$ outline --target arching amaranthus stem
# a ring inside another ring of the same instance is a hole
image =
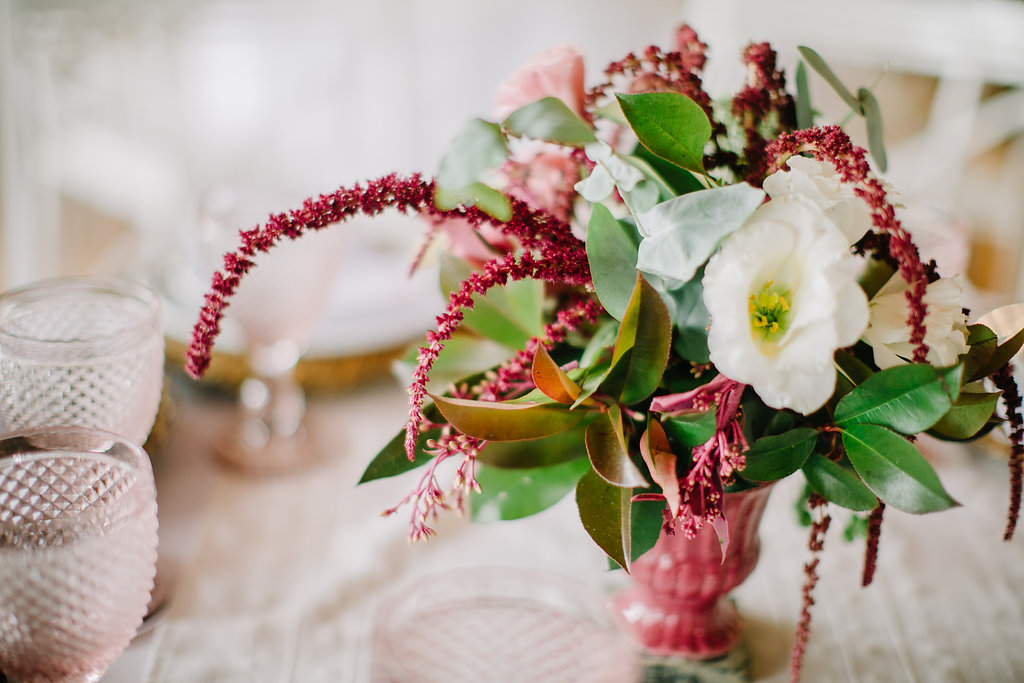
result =
[[[867,532],[865,559],[862,576],[862,586],[866,587],[872,583],[877,564],[880,536],[885,504],[879,500],[879,505],[869,514]]]
[[[1012,364],[1008,363],[992,376],[992,380],[1002,392],[1002,400],[1006,409],[1006,417],[1010,426],[1011,451],[1008,463],[1010,474],[1010,498],[1007,516],[1007,523],[1004,533],[1004,542],[1012,539],[1018,521],[1021,504],[1024,473],[1024,419],[1021,412],[1022,400],[1018,386],[1012,374],[1013,368]]]
[[[450,297],[446,311],[438,317],[436,330],[427,334],[428,346],[420,349],[418,366],[410,390],[410,417],[406,434],[406,449],[411,458],[414,451],[427,378],[440,350],[461,322],[463,309],[472,306],[474,297],[510,280],[533,279],[570,285],[589,285],[591,281],[588,261],[583,243],[573,236],[568,225],[543,210],[532,208],[522,201],[510,198],[511,218],[504,223],[473,207],[461,207],[448,211],[439,210],[433,200],[433,184],[416,175],[405,178],[392,174],[363,184],[342,188],[333,193],[306,200],[300,209],[270,216],[265,224],[240,233],[241,246],[224,256],[224,269],[213,274],[212,283],[196,322],[186,360],[186,368],[193,377],[199,378],[208,367],[212,350],[225,309],[245,274],[255,265],[254,255],[267,251],[284,238],[296,239],[309,230],[318,230],[360,214],[373,217],[388,208],[415,213],[430,218],[462,218],[475,227],[487,222],[516,238],[526,251],[517,258],[513,253],[485,264],[482,270],[472,273]]]
[[[802,593],[803,597],[796,637],[791,653],[790,670],[792,683],[796,683],[800,680],[803,658],[810,633],[811,614],[810,609],[815,603],[813,592],[819,579],[817,571],[820,561],[820,554],[823,549],[825,535],[832,520],[827,511],[827,501],[817,493],[812,493],[808,502],[812,514],[819,511],[819,517],[812,522],[808,543],[808,547],[812,554],[812,559],[804,565],[805,581]]]
[[[928,282],[927,275],[916,246],[895,215],[895,207],[888,201],[885,186],[871,173],[864,149],[854,146],[844,131],[836,125],[785,133],[767,146],[767,157],[770,161],[765,173],[781,169],[789,157],[806,152],[813,154],[820,161],[827,161],[833,165],[843,182],[854,185],[856,194],[870,207],[874,229],[889,236],[889,252],[897,264],[901,275],[909,285],[906,295],[910,309],[908,324],[911,330],[910,342],[914,348],[913,362],[924,363],[929,349],[924,341],[926,306],[923,300]]]

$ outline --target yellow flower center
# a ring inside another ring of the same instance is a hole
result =
[[[769,281],[758,293],[750,295],[749,303],[752,331],[763,340],[769,340],[785,329],[790,308],[789,299],[789,291],[775,287],[773,281]]]

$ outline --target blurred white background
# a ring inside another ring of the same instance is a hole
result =
[[[588,84],[596,81],[605,63],[652,43],[669,45],[676,23],[687,19],[713,48],[707,83],[713,95],[734,91],[743,75],[737,55],[748,40],[772,40],[791,76],[798,43],[815,47],[851,86],[870,85],[888,68],[878,87],[890,151],[890,178],[905,195],[967,239],[952,243],[978,286],[1008,297],[1023,294],[1017,280],[1024,224],[1024,145],[1017,134],[1024,128],[1024,3],[1019,0],[867,0],[855,3],[812,0],[636,0],[627,6],[608,0],[522,0],[514,5],[466,0],[290,0],[0,0],[0,178],[0,286],[7,287],[47,276],[93,272],[141,277],[183,289],[188,319],[195,287],[209,278],[196,247],[202,200],[225,187],[264,193],[276,201],[261,211],[290,209],[304,198],[392,170],[432,172],[457,129],[471,116],[488,116],[495,87],[531,54],[560,43],[576,43],[587,54]],[[352,226],[348,253],[371,255],[346,262],[373,275],[373,259],[391,249],[402,264],[417,246],[420,229],[399,220]],[[829,117],[845,115],[837,98],[811,75],[816,107]],[[382,265],[375,269],[390,281],[397,276]],[[183,284],[181,271],[198,279]]]

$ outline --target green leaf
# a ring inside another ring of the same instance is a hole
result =
[[[876,373],[866,364],[850,352],[846,350],[838,350],[834,356],[835,363],[841,374],[847,378],[853,386],[860,385]]]
[[[881,108],[874,94],[866,88],[861,87],[858,91],[858,100],[860,104],[860,110],[865,117],[868,139],[868,148],[871,155],[879,172],[885,173],[887,169],[887,158],[885,150]]]
[[[703,150],[711,135],[711,125],[703,109],[691,99],[682,94],[672,93],[646,93],[642,94],[616,94],[623,113],[641,143],[657,156],[685,169],[703,174]]]
[[[508,347],[489,339],[482,338],[475,333],[459,330],[445,344],[432,367],[427,390],[436,393],[442,393],[453,384],[484,372],[509,359],[512,353]],[[418,351],[417,347],[413,347],[396,362],[394,372],[402,378],[400,383],[407,385],[411,382],[417,363]]]
[[[528,279],[508,283],[504,286],[492,288],[485,296],[475,298],[473,308],[464,310],[463,326],[512,349],[523,349],[531,337],[543,334],[544,282]],[[469,263],[445,253],[441,261],[440,277],[442,290],[447,293],[458,289],[463,281],[474,271]]]
[[[852,110],[860,114],[860,103],[857,99],[832,71],[821,56],[811,48],[803,46],[798,46],[798,51],[807,64],[819,74]]]
[[[944,489],[935,471],[915,447],[903,437],[887,428],[871,424],[855,424],[845,429],[842,434],[843,444],[851,463],[866,485],[884,502],[906,512],[920,514],[947,509],[957,504]]]
[[[585,440],[587,452],[594,470],[609,483],[621,487],[646,487],[649,483],[631,459],[623,432],[621,412],[617,406],[611,406],[607,412],[602,413],[587,427]]]
[[[432,460],[432,456],[425,451],[427,442],[438,437],[441,432],[440,428],[419,432],[414,453],[415,460],[409,460],[405,448],[405,440],[406,432],[404,426],[377,454],[365,469],[358,483],[361,484],[378,479],[392,477],[414,469]],[[437,421],[441,415],[435,406],[428,404],[423,407],[423,411],[429,421]]]
[[[434,197],[437,208],[444,211],[452,210],[460,206],[474,206],[500,221],[505,222],[509,221],[512,217],[510,200],[502,193],[480,182],[476,182],[464,188],[456,190],[439,185],[435,187]]]
[[[693,173],[665,160],[654,154],[641,144],[637,144],[631,156],[641,163],[634,164],[642,169],[645,163],[649,169],[648,174],[656,174],[658,180],[665,183],[668,193],[667,199],[673,196],[677,196],[700,190],[704,187]]]
[[[632,295],[620,327],[608,376],[601,386],[607,393],[618,396],[622,403],[629,405],[647,397],[657,388],[667,364],[671,340],[671,326],[667,309],[659,293],[638,273]]]
[[[627,227],[614,218],[609,210],[602,204],[593,204],[586,239],[586,250],[596,292],[602,305],[615,320],[622,320],[630,301],[637,277],[636,265],[637,247],[626,232]]]
[[[775,436],[765,436],[753,443],[746,454],[746,467],[739,473],[745,478],[757,481],[773,481],[784,478],[801,468],[813,451],[817,438],[817,431],[811,428],[800,428]]]
[[[506,469],[518,469],[541,468],[579,459],[585,455],[584,428],[586,419],[577,426],[539,440],[527,441],[492,441],[487,443],[486,447],[481,449],[477,457],[478,461],[489,466]]]
[[[535,514],[555,504],[576,487],[581,476],[590,469],[586,458],[581,458],[546,467],[519,469],[504,469],[479,465],[476,470],[476,478],[481,487],[481,492],[470,497],[471,514],[474,521],[479,522],[518,519]]]
[[[580,388],[558,365],[551,357],[546,348],[542,344],[537,347],[532,366],[531,376],[535,386],[549,398],[563,404],[573,405],[580,393]]]
[[[703,302],[702,268],[692,280],[681,287],[671,291],[669,295],[675,300],[675,324],[676,333],[673,343],[673,348],[677,354],[689,361],[700,363],[708,363],[710,359],[707,342],[710,316]]]
[[[476,118],[469,121],[453,141],[448,152],[442,161],[436,180],[437,185],[451,192],[459,192],[481,180],[484,175],[503,164],[507,155],[506,139],[499,125]]]
[[[716,419],[717,409],[713,408],[703,412],[663,419],[662,425],[670,441],[675,448],[691,449],[705,443],[714,436],[716,429]]]
[[[503,122],[503,127],[518,136],[533,138],[571,146],[580,147],[597,140],[592,128],[563,102],[556,97],[547,97],[515,110]]]
[[[618,565],[628,570],[630,564],[627,549],[631,547],[631,489],[618,487],[610,484],[592,470],[585,473],[580,479],[576,488],[576,499],[581,521],[585,529],[598,546]]]
[[[817,493],[836,505],[855,511],[865,511],[874,509],[878,503],[876,496],[856,475],[838,464],[819,454],[813,452],[801,468],[809,484]]]
[[[630,517],[631,525],[631,549],[630,560],[634,561],[649,550],[654,547],[660,535],[665,520],[663,514],[665,502],[655,500],[633,500],[631,507]]]
[[[519,403],[469,400],[430,395],[447,421],[464,434],[489,441],[511,441],[537,439],[564,431],[578,424],[586,414],[587,410],[572,410],[558,403]]]
[[[766,192],[745,183],[731,185],[694,192],[668,200],[639,215],[637,219],[640,232],[643,236],[637,255],[637,269],[663,278],[671,285],[678,286],[692,279],[698,270],[726,237],[740,227],[763,201]]]
[[[795,74],[796,104],[796,111],[797,129],[803,130],[813,127],[813,111],[810,98],[810,92],[808,84],[806,68],[804,63],[801,59],[797,64]]]
[[[865,381],[840,400],[834,413],[837,425],[868,424],[884,425],[904,434],[915,434],[931,427],[948,411],[959,389],[962,366],[956,366],[951,369],[938,369],[926,364],[910,364],[891,368],[877,373]]]
[[[1013,359],[1024,344],[1024,328],[1015,334],[1015,335],[996,347],[993,351],[987,362],[979,369],[974,372],[973,376],[969,377],[967,381],[975,381],[993,374]]]
[[[953,440],[965,440],[975,436],[984,429],[992,418],[1000,396],[1000,392],[990,393],[985,392],[977,393],[972,393],[965,390],[961,393],[956,402],[941,420],[931,428],[930,432],[942,438]]]

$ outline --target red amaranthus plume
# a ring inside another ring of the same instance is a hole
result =
[[[437,319],[437,329],[427,334],[428,345],[420,349],[418,364],[410,390],[410,418],[407,428],[406,448],[411,457],[414,451],[429,372],[441,349],[461,323],[463,309],[472,307],[475,296],[484,294],[492,288],[514,280],[535,279],[553,283],[588,286],[591,280],[584,244],[572,236],[569,226],[543,210],[532,208],[522,201],[511,199],[511,218],[503,223],[474,207],[441,211],[433,201],[433,184],[416,175],[405,178],[392,174],[378,179],[306,200],[299,209],[270,216],[265,224],[240,233],[241,246],[224,256],[224,268],[213,275],[211,287],[194,328],[186,360],[187,371],[194,377],[200,377],[208,367],[212,350],[225,309],[244,276],[254,264],[254,256],[269,249],[282,240],[299,238],[305,231],[322,229],[358,214],[374,216],[389,208],[418,214],[431,219],[461,218],[476,226],[488,222],[517,239],[525,250],[521,255],[507,254],[486,264],[464,281],[459,289],[451,293],[447,309]]]
[[[817,518],[812,522],[808,542],[808,548],[812,554],[812,559],[804,565],[805,581],[801,611],[794,644],[791,654],[790,669],[792,683],[796,683],[800,680],[804,655],[810,633],[811,608],[815,603],[813,592],[819,579],[817,571],[820,560],[820,554],[824,547],[824,539],[831,522],[831,518],[827,511],[827,501],[817,494],[812,494],[808,503],[812,513],[818,513]]]

